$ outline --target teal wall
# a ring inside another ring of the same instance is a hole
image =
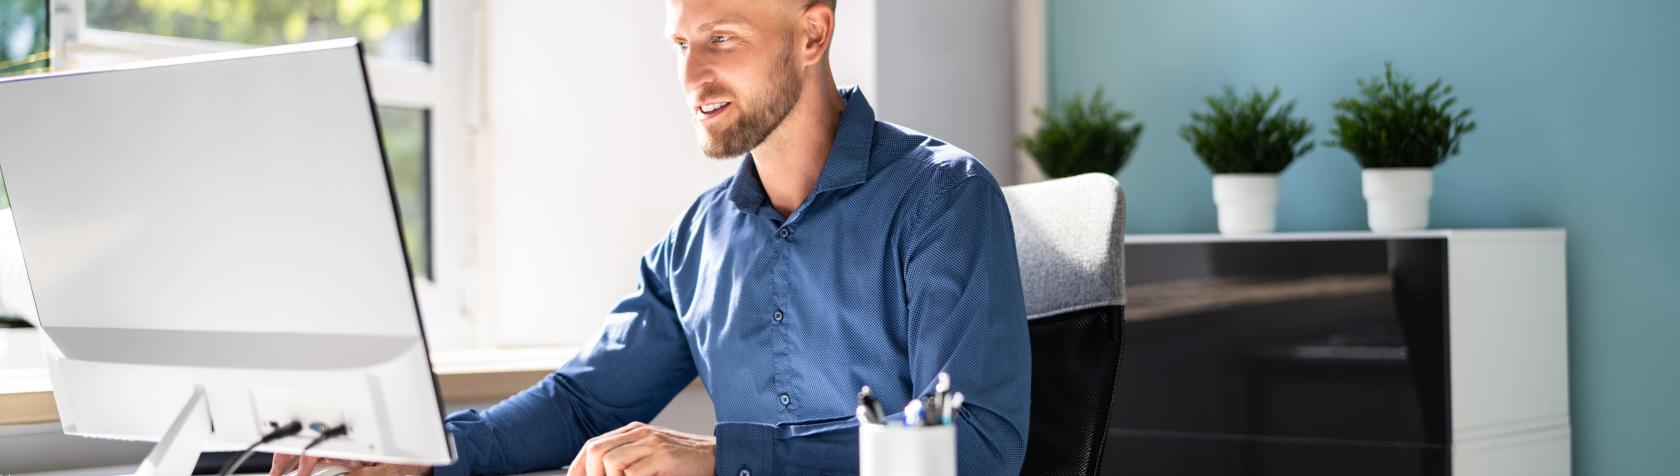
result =
[[[1354,79],[1379,74],[1386,59],[1424,83],[1440,76],[1455,86],[1481,128],[1464,138],[1463,153],[1437,168],[1432,227],[1565,227],[1569,231],[1570,372],[1576,475],[1680,474],[1680,301],[1680,104],[1680,0],[1408,0],[1049,0],[1050,95],[1061,98],[1102,85],[1118,106],[1137,112],[1147,127],[1134,157],[1118,175],[1129,197],[1129,233],[1216,231],[1208,174],[1175,132],[1201,100],[1225,83],[1282,87],[1285,96],[1299,99],[1298,111],[1316,124],[1315,139],[1327,139],[1333,99],[1355,93]],[[1281,175],[1280,230],[1355,230],[1365,228],[1358,168],[1345,152],[1320,146]]]

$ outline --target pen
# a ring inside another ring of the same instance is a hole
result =
[[[939,425],[942,412],[939,401],[938,395],[929,395],[921,398],[923,413],[923,426],[932,426]]]
[[[909,427],[917,427],[925,425],[925,408],[923,402],[918,399],[910,401],[905,407],[903,415],[905,425]]]
[[[933,396],[930,417],[937,420],[944,412],[944,408],[948,405],[948,401],[950,394],[950,377],[948,373],[941,371],[936,376],[935,392]]]
[[[963,403],[964,399],[962,392],[955,392],[950,398],[948,403],[942,409],[942,423],[948,425],[953,424],[957,413]]]
[[[866,385],[861,388],[858,398],[859,402],[857,411],[859,416],[860,421],[875,424],[885,424],[885,414],[878,399],[874,397],[869,386]]]

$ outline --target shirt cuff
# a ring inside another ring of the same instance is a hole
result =
[[[751,476],[755,474],[767,475],[772,474],[775,467],[775,449],[778,430],[775,426],[755,423],[735,422],[723,422],[716,425],[713,431],[717,441],[715,457],[715,474],[722,476]]]
[[[454,441],[456,460],[451,464],[444,466],[437,466],[433,468],[432,476],[469,476],[474,474],[472,464],[480,456],[471,436],[472,428],[482,425],[482,416],[475,410],[465,410],[450,415],[444,419],[445,428]]]

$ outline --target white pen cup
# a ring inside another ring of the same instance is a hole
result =
[[[956,476],[956,438],[955,425],[943,425],[908,427],[896,423],[876,424],[864,423],[859,425],[859,448],[860,476]]]

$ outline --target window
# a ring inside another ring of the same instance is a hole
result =
[[[141,0],[86,0],[88,27],[107,30],[253,45],[273,45],[354,36],[361,38],[369,55],[403,60],[424,61],[428,59],[427,36],[424,18],[426,4],[421,0],[319,0],[297,1],[219,0],[156,1]]]
[[[47,0],[8,0],[0,3],[0,76],[30,73],[44,71],[47,64],[48,32]]]
[[[392,184],[396,194],[405,243],[414,276],[431,278],[430,265],[429,173],[427,147],[429,111],[422,109],[382,106],[378,111],[386,157],[390,165]]]

